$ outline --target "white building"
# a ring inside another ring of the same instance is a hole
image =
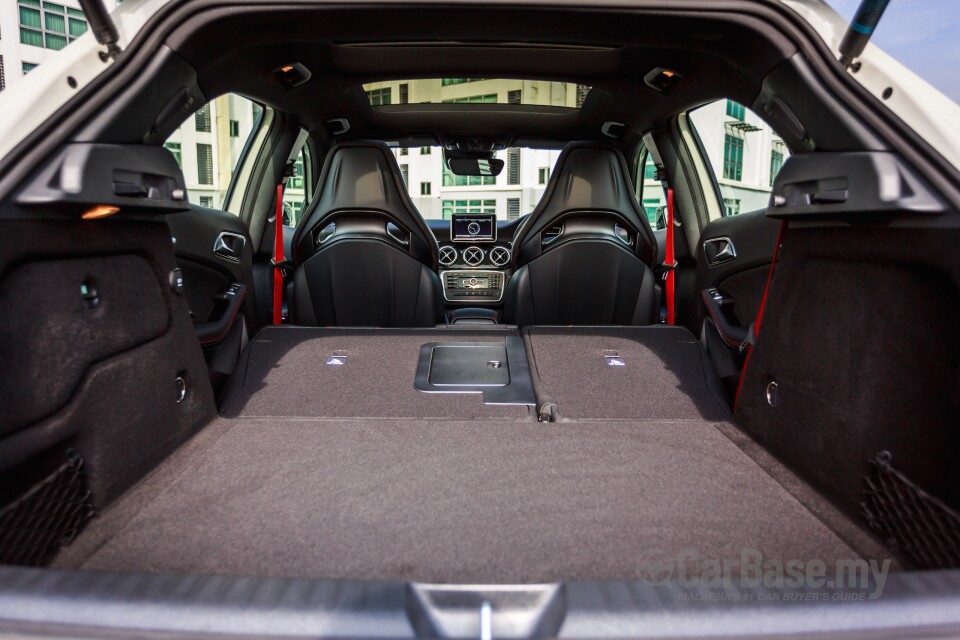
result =
[[[714,169],[727,216],[766,208],[774,179],[790,153],[785,144],[760,117],[742,105],[729,100],[715,102],[693,112],[692,118],[711,165]]]
[[[224,209],[225,197],[238,159],[262,111],[260,106],[240,96],[228,94],[215,99],[200,109],[169,137],[165,145],[174,155],[182,167],[191,203],[209,208]]]

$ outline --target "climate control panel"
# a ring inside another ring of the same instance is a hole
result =
[[[449,302],[471,302],[475,303],[492,302],[498,302],[502,299],[505,277],[504,272],[500,271],[473,270],[467,271],[451,271],[441,271],[440,276],[445,298]]]

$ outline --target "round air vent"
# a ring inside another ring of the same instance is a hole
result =
[[[463,261],[470,266],[477,266],[481,264],[486,253],[478,247],[470,246],[463,250],[462,255]]]
[[[448,267],[453,265],[456,261],[458,255],[456,249],[451,246],[444,246],[439,249],[438,261],[441,266]]]
[[[498,246],[491,249],[489,256],[491,261],[495,266],[502,267],[508,264],[511,258],[511,253],[507,248]]]

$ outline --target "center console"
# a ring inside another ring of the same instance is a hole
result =
[[[448,312],[469,307],[481,311],[486,307],[492,311],[500,306],[503,299],[505,287],[511,275],[511,249],[510,238],[514,232],[511,225],[506,226],[503,240],[498,239],[498,228],[496,215],[492,213],[456,213],[451,216],[447,227],[440,229],[440,220],[434,228],[440,244],[438,274],[440,278],[445,300],[450,306]],[[484,315],[483,321],[490,322],[488,313]],[[464,318],[464,323],[475,320]]]

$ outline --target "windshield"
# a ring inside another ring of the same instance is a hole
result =
[[[393,149],[412,200],[424,219],[440,219],[449,220],[454,213],[495,213],[498,220],[514,220],[532,211],[543,195],[560,151],[525,148],[510,148],[496,155],[506,163],[500,176],[457,176],[444,166],[442,149],[438,146],[407,147]]]

